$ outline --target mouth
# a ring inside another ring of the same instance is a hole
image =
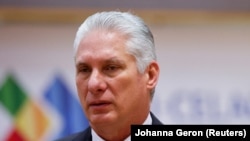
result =
[[[99,102],[97,103],[91,103],[90,106],[104,106],[109,104],[111,103],[105,102]]]
[[[109,106],[111,105],[111,102],[105,101],[94,101],[89,103],[89,108],[93,109],[94,110],[104,110]]]

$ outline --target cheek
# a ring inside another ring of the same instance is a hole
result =
[[[144,88],[143,87],[143,83],[139,78],[133,77],[133,78],[128,76],[120,80],[115,83],[114,88],[116,91],[117,97],[119,97],[120,103],[122,103],[123,106],[128,105],[128,103],[132,103],[140,99],[138,99],[138,98],[141,93],[141,92]]]
[[[82,105],[86,102],[84,102],[86,99],[87,91],[86,87],[87,89],[86,83],[85,85],[86,82],[79,78],[76,78],[76,85],[78,96],[80,100]]]
[[[134,115],[138,114],[143,111],[144,107],[146,107],[146,103],[145,103],[147,100],[145,96],[145,88],[143,88],[143,84],[138,82],[135,77],[134,79],[136,80],[130,81],[127,82],[129,83],[123,83],[125,84],[121,85],[120,90],[116,90],[118,91],[118,97],[120,97],[115,100],[117,100],[117,104],[119,108],[120,115],[123,116],[130,115]]]
[[[76,78],[76,86],[78,91],[81,92],[85,90],[86,90],[87,86],[87,81],[85,80],[80,76],[79,76],[77,77]]]

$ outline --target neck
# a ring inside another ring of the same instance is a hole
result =
[[[130,136],[131,130],[131,125],[134,124],[143,124],[146,120],[149,114],[150,113],[148,113],[138,118],[138,116],[134,116],[135,119],[132,118],[132,120],[130,119],[123,121],[121,121],[121,120],[116,123],[110,124],[112,123],[106,124],[105,123],[101,125],[100,124],[96,125],[91,124],[92,129],[95,131],[98,136],[102,138],[106,141],[123,141]]]
[[[129,135],[130,137],[130,125],[128,126],[124,126],[121,128],[110,125],[109,127],[99,127],[99,125],[96,129],[95,126],[92,126],[93,130],[97,133],[96,134],[106,141],[124,141]]]

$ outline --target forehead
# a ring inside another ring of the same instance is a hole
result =
[[[121,36],[123,35],[119,32],[117,31],[108,31],[104,29],[94,29],[86,34],[82,40],[80,41],[79,48],[84,49],[95,49],[99,50],[104,48],[106,49],[110,49],[115,47],[118,49],[124,49],[124,48],[126,45],[126,40],[125,36]]]
[[[76,53],[76,62],[81,61],[85,61],[89,59],[102,60],[120,60],[125,57],[132,56],[127,53],[126,46],[126,37],[122,36],[120,33],[116,32],[112,32],[104,30],[94,30],[90,32],[86,34],[86,35],[81,41]],[[114,59],[117,58],[119,59]]]
[[[113,41],[120,40],[120,42],[125,42],[127,38],[126,37],[126,36],[121,33],[123,32],[113,30],[101,29],[94,29],[86,33],[84,37],[83,38],[80,43],[84,42],[95,41],[95,42],[104,40],[105,41]]]

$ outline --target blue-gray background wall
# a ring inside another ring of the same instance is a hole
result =
[[[122,8],[148,8],[153,9],[151,8],[170,9],[197,9],[218,10],[245,10],[249,11],[250,9],[250,1],[248,0],[211,0],[207,1],[201,0],[128,0],[124,1],[110,0],[72,0],[71,1],[65,0],[43,0],[37,1],[39,0],[33,1],[35,0],[1,0],[0,5],[11,6],[27,6],[48,7],[78,7],[87,8],[91,7],[100,8],[108,8],[112,7],[117,8],[117,7]]]
[[[42,101],[43,93],[45,88],[54,76],[59,73],[63,75],[67,84],[73,91],[76,98],[77,98],[75,87],[74,74],[73,50],[72,47],[75,34],[80,22],[65,23],[59,21],[51,23],[49,18],[46,24],[46,17],[43,23],[26,21],[20,18],[14,21],[6,21],[4,16],[11,16],[1,11],[1,8],[11,7],[15,9],[20,7],[47,8],[73,7],[85,9],[94,8],[106,8],[115,9],[119,8],[130,9],[145,9],[150,13],[150,9],[159,9],[164,11],[165,18],[171,18],[166,22],[164,21],[160,24],[155,24],[152,19],[147,20],[155,38],[159,64],[161,68],[160,78],[152,105],[152,110],[164,123],[171,124],[193,123],[204,124],[210,123],[227,124],[250,124],[250,119],[250,26],[250,18],[249,13],[250,1],[246,0],[218,0],[204,1],[192,0],[188,1],[182,0],[174,1],[164,0],[118,1],[113,0],[105,1],[75,1],[57,0],[51,1],[47,0],[39,1],[25,0],[21,1],[1,0],[0,16],[0,85],[3,83],[5,76],[12,71],[30,96],[37,101]],[[179,10],[182,15],[186,11],[195,11],[186,18],[185,14],[178,18],[175,14],[180,15]],[[147,18],[146,14],[141,13],[143,17]],[[168,11],[176,11],[168,15]],[[217,11],[224,11],[222,14]]]

